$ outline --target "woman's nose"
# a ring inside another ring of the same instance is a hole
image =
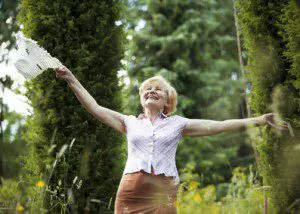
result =
[[[156,92],[155,88],[151,88],[150,93],[155,93]]]

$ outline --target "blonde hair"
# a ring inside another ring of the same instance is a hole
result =
[[[167,115],[169,115],[173,113],[176,109],[177,103],[177,93],[176,91],[170,84],[166,79],[161,76],[155,76],[145,80],[140,86],[139,91],[140,99],[142,99],[141,96],[141,95],[149,83],[156,85],[154,86],[159,86],[166,92],[167,96],[167,106],[164,107],[163,113]],[[142,104],[142,100],[141,101]]]

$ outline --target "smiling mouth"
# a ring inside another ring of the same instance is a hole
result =
[[[158,98],[154,96],[151,95],[147,97],[147,101],[149,99],[158,100]]]

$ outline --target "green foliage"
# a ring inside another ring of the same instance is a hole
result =
[[[196,118],[218,120],[222,120],[241,117],[244,108],[241,103],[243,87],[236,48],[234,20],[232,15],[233,11],[231,1],[219,3],[211,0],[203,1],[169,1],[165,0],[161,1],[148,0],[146,1],[129,1],[132,8],[130,13],[128,34],[133,38],[129,45],[127,59],[128,63],[127,67],[130,84],[127,89],[127,95],[125,101],[126,113],[136,115],[141,112],[138,93],[139,84],[144,80],[154,75],[161,75],[168,79],[178,92],[178,100],[177,113],[190,118]],[[184,167],[188,162],[195,162],[196,172],[203,177],[203,182],[207,184],[229,181],[231,174],[231,167],[238,164],[247,165],[253,161],[252,151],[244,141],[244,133],[226,133],[216,136],[185,139],[183,143],[179,144],[177,156],[177,165],[179,169]],[[145,27],[141,28],[138,24],[145,22]]]
[[[6,61],[4,62],[8,63],[8,56],[7,58],[8,53],[11,49],[15,47],[15,39],[13,35],[13,33],[17,32],[19,29],[16,18],[17,17],[18,9],[18,0],[11,0],[7,1],[1,1],[0,8],[0,30],[1,34],[0,38],[1,50],[1,55],[0,62]]]
[[[291,65],[288,71],[289,76],[289,80],[292,84],[294,88],[299,90],[300,86],[300,71],[299,73],[300,67],[300,28],[299,24],[300,18],[300,8],[299,4],[295,1],[289,1],[289,3],[285,6],[283,10],[282,21],[283,22],[282,31],[281,35],[286,43],[286,48],[283,54]],[[297,96],[295,102],[300,102]]]
[[[255,130],[251,133],[251,141],[256,145],[259,155],[259,164],[260,172],[263,178],[264,185],[272,186],[270,193],[279,212],[284,212],[299,196],[300,190],[295,178],[299,176],[300,162],[294,159],[289,161],[289,157],[297,154],[297,149],[299,145],[299,131],[300,125],[299,98],[300,94],[299,87],[299,56],[299,27],[297,27],[299,22],[299,6],[297,6],[296,1],[278,1],[268,2],[261,0],[253,0],[249,1],[239,0],[237,2],[239,24],[244,46],[247,51],[248,63],[246,70],[246,75],[251,81],[251,88],[250,105],[255,115],[259,115],[271,111],[276,113],[290,123],[294,130],[289,136],[289,132],[279,133],[266,127]]]
[[[267,198],[265,187],[261,187],[257,182],[255,174],[253,171],[251,166],[248,168],[238,167],[233,170],[233,175],[230,183],[226,184],[228,187],[225,194],[217,201],[218,188],[213,185],[203,186],[194,180],[200,179],[192,171],[192,165],[187,165],[182,172],[182,174],[184,181],[179,187],[178,202],[178,211],[185,214],[192,213],[214,213],[218,214],[245,213],[262,213],[264,209],[263,204],[264,206],[265,195]],[[275,211],[273,202],[269,199],[268,202],[268,212],[273,213]]]
[[[1,179],[1,182],[2,184],[0,188],[0,207],[12,208],[16,208],[15,207],[21,196],[21,193],[18,187],[18,182],[11,180]]]
[[[1,119],[0,123],[1,127],[0,134],[0,176],[5,178],[9,178],[16,177],[20,170],[22,162],[20,164],[20,155],[24,154],[27,151],[24,143],[21,138],[21,135],[24,130],[22,124],[24,121],[22,115],[18,114],[19,113],[13,111],[9,111],[8,106],[4,102],[3,97],[0,98],[1,112]],[[0,78],[0,82],[2,93],[7,90],[12,90],[11,85],[12,87],[13,81],[10,77],[6,75],[6,76]]]
[[[24,140],[23,142],[21,138],[23,130],[24,132],[22,123],[23,119],[21,115],[15,112],[9,112],[8,107],[4,104],[3,112],[5,127],[3,134],[3,141],[0,145],[0,156],[2,160],[2,172],[1,176],[7,178],[12,178],[18,175],[20,171],[22,162],[21,163],[20,157],[23,153],[24,155],[27,151]]]
[[[64,182],[64,189],[60,189],[57,194],[63,201],[67,201],[67,191],[72,185],[73,180],[76,176],[83,180],[82,188],[74,193],[78,212],[83,212],[84,207],[94,212],[101,210],[103,212],[107,211],[107,206],[97,205],[89,203],[90,199],[95,198],[108,203],[111,197],[114,198],[122,171],[124,160],[124,149],[123,140],[120,134],[96,120],[81,106],[72,92],[63,81],[56,79],[53,71],[49,70],[27,84],[29,98],[34,109],[34,114],[28,118],[27,123],[28,132],[26,134],[25,139],[30,150],[29,155],[24,157],[26,164],[24,171],[25,179],[31,180],[37,177],[47,178],[51,172],[55,161],[54,157],[65,144],[69,145],[72,139],[76,139],[71,151],[64,153],[62,158],[57,164],[49,182],[49,190],[53,191],[60,180]],[[69,68],[100,105],[119,111],[121,110],[120,93],[121,88],[118,83],[117,73],[120,68],[120,60],[123,55],[123,26],[114,23],[121,18],[122,5],[121,1],[109,1],[101,2],[93,0],[85,1],[48,1],[22,0],[21,5],[21,10],[18,22],[24,24],[24,33],[36,41]],[[51,194],[48,194],[46,201],[50,202]],[[60,200],[57,198],[52,198],[54,204]],[[61,209],[57,206],[52,211],[57,212]],[[52,207],[49,202],[45,208]],[[84,165],[84,173],[81,172]]]

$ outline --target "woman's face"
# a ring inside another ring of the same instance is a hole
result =
[[[158,84],[148,83],[145,87],[141,94],[141,102],[143,107],[146,108],[157,108],[161,111],[163,111],[165,106],[167,105],[167,94],[166,92],[161,85]]]

